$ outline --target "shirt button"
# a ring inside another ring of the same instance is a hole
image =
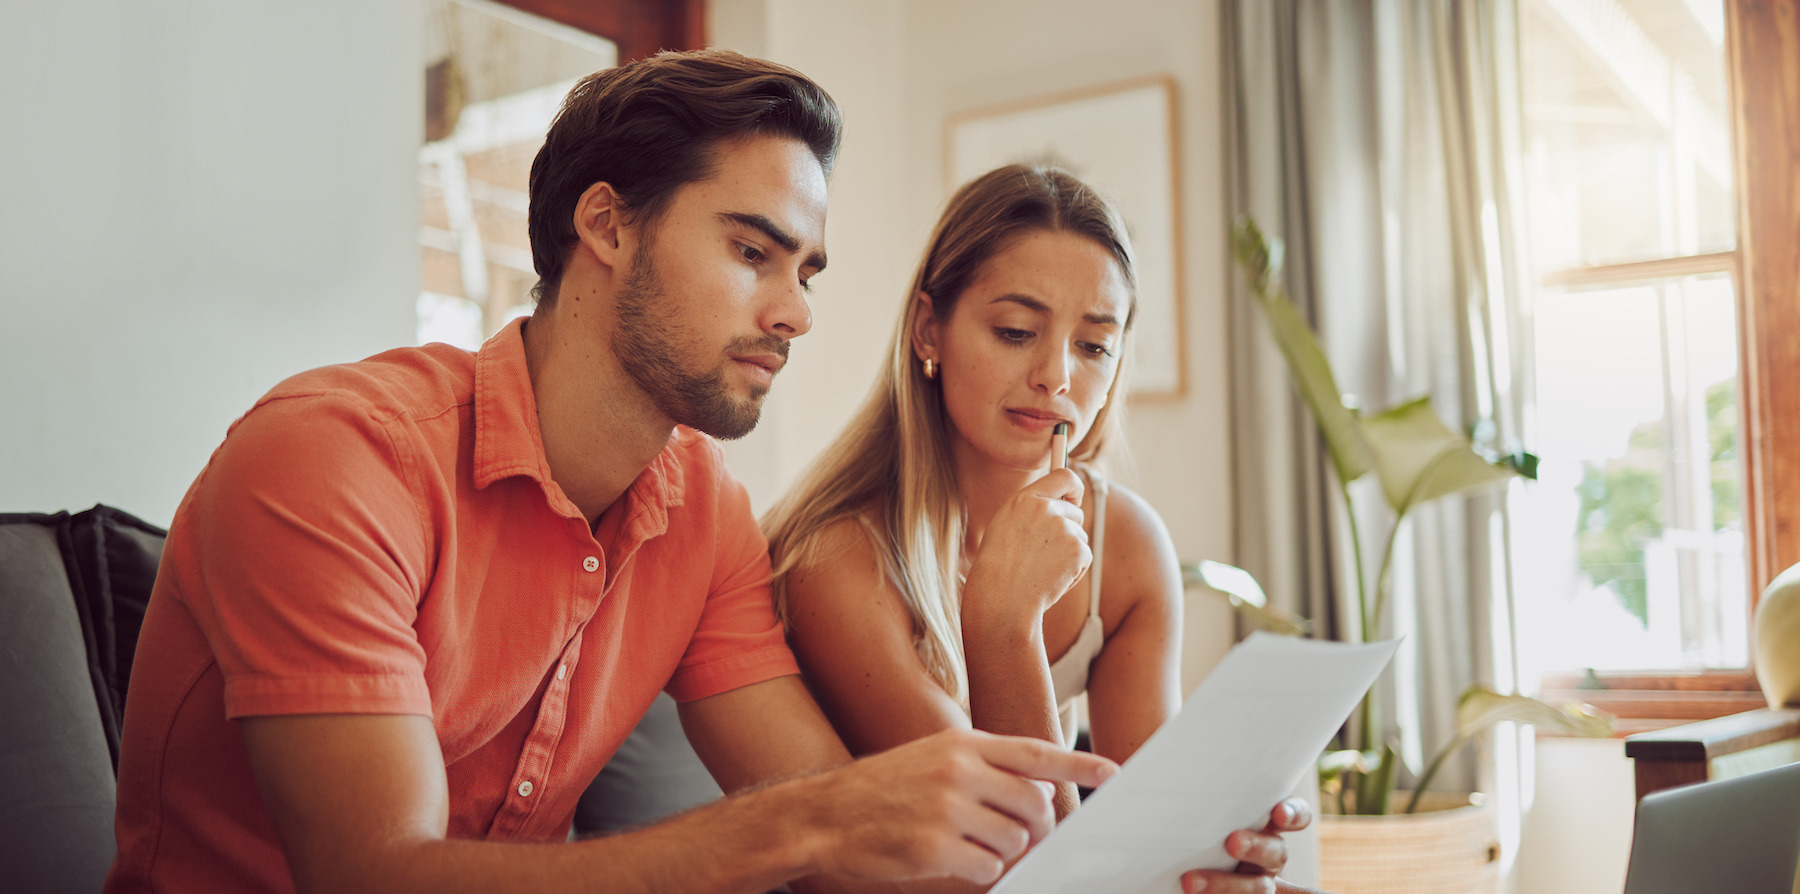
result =
[[[556,674],[556,679],[561,680],[566,677],[567,665],[562,663],[558,668]]]
[[[589,556],[583,559],[582,566],[586,572],[594,572],[599,569],[600,563],[596,557]]]
[[[531,781],[525,780],[520,783],[517,790],[520,796],[524,797],[530,795],[533,790],[533,785]]]

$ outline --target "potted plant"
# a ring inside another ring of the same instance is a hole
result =
[[[1253,220],[1244,220],[1234,228],[1232,253],[1325,445],[1343,504],[1354,561],[1358,630],[1346,632],[1353,639],[1380,635],[1389,594],[1395,542],[1410,510],[1429,501],[1499,483],[1516,476],[1536,478],[1536,457],[1524,452],[1484,456],[1470,439],[1444,425],[1424,396],[1371,414],[1346,406],[1325,354],[1278,281],[1283,246],[1265,238]],[[1609,736],[1611,723],[1588,706],[1575,703],[1555,705],[1476,684],[1462,694],[1457,707],[1457,732],[1417,775],[1415,790],[1403,799],[1394,798],[1399,756],[1392,744],[1377,740],[1382,727],[1373,693],[1361,702],[1356,723],[1340,734],[1338,747],[1321,758],[1321,867],[1327,887],[1338,891],[1463,891],[1471,888],[1407,862],[1446,850],[1450,841],[1483,835],[1437,828],[1444,817],[1377,824],[1357,821],[1364,817],[1419,816],[1422,807],[1471,803],[1466,795],[1433,801],[1423,794],[1446,759],[1496,723],[1513,721],[1572,735]],[[1372,472],[1379,483],[1388,522],[1378,565],[1371,576],[1366,569],[1359,515],[1350,484]],[[1249,574],[1217,565],[1195,570],[1203,581],[1234,596],[1234,603],[1256,608],[1252,619],[1264,627],[1295,623],[1269,611]],[[1351,862],[1368,864],[1386,877],[1365,888],[1334,871]],[[1381,854],[1371,850],[1371,827],[1412,826],[1372,835],[1400,838],[1403,853]],[[1334,843],[1354,847],[1353,855],[1333,855]],[[1483,862],[1494,862],[1498,851],[1488,851]],[[1428,887],[1441,876],[1444,887]]]

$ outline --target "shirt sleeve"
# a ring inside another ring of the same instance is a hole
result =
[[[416,488],[410,486],[406,429],[351,395],[330,393],[269,399],[237,422],[197,483],[185,513],[196,556],[194,577],[181,588],[223,672],[226,717],[315,713],[433,713],[424,675],[425,655],[414,627],[429,551]]]
[[[716,502],[716,546],[709,593],[697,628],[666,690],[679,702],[690,701],[782,676],[800,673],[773,608],[771,585],[772,575],[767,543],[755,521],[744,487],[720,468],[713,498]]]

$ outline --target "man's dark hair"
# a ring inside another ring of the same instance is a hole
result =
[[[684,53],[666,52],[583,78],[566,97],[530,170],[529,235],[538,282],[531,291],[539,302],[553,301],[577,237],[573,225],[574,208],[581,195],[597,181],[611,184],[636,222],[652,226],[679,187],[713,175],[720,142],[758,135],[788,136],[805,143],[827,174],[832,169],[841,136],[841,111],[821,87],[791,68],[728,51],[704,50]]]

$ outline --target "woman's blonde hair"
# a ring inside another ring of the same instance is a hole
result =
[[[966,667],[960,632],[960,563],[965,531],[964,508],[955,478],[939,379],[927,379],[914,355],[912,336],[924,293],[937,320],[948,320],[960,296],[987,261],[1025,234],[1043,231],[1064,232],[1088,238],[1108,250],[1120,266],[1132,295],[1126,330],[1136,309],[1134,260],[1123,220],[1110,202],[1071,174],[1054,167],[1016,164],[996,169],[964,185],[950,200],[933,233],[905,298],[885,367],[851,423],[792,490],[763,519],[774,563],[776,610],[788,618],[786,576],[797,567],[831,560],[821,551],[821,533],[840,519],[860,517],[871,536],[882,570],[902,594],[914,621],[915,648],[928,672],[954,698],[967,705]],[[1071,459],[1093,463],[1121,434],[1121,413],[1115,401],[1126,373],[1122,365],[1092,426],[1071,452]]]

